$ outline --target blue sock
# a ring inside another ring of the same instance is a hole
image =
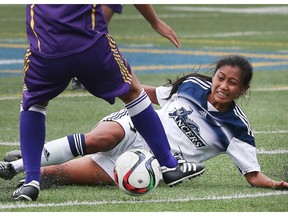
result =
[[[35,111],[26,111],[20,111],[20,144],[23,160],[25,172],[26,176],[25,183],[29,183],[33,180],[40,182],[40,173],[41,155],[43,148],[45,140],[46,131],[45,122],[45,115],[42,109],[42,112]]]
[[[71,151],[74,157],[76,157],[80,155],[83,156],[87,154],[86,146],[85,141],[84,134],[71,134],[73,135],[68,135],[67,137]]]
[[[171,168],[176,166],[177,162],[173,155],[172,155],[170,146],[167,139],[163,126],[148,97],[145,91],[142,91],[139,97],[124,106],[127,108],[127,109],[132,121],[134,125],[137,130],[145,140],[149,146],[155,156],[159,162],[161,166],[165,166]]]

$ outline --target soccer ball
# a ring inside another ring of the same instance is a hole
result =
[[[122,191],[129,195],[138,196],[143,195],[153,190],[158,185],[161,178],[161,174],[159,162],[157,160],[154,155],[147,151],[143,149],[134,149],[124,152],[116,161],[114,171],[114,178],[117,185]]]

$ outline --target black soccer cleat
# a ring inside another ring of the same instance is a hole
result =
[[[12,150],[14,151],[7,152],[4,157],[4,161],[6,162],[10,162],[15,161],[22,158],[21,150]]]
[[[0,161],[0,178],[7,180],[9,180],[13,178],[17,173],[11,163],[7,162],[4,162]]]
[[[29,183],[25,184],[25,183],[13,192],[12,197],[14,200],[19,201],[23,200],[26,201],[35,201],[38,197],[40,191],[39,182],[33,180]]]
[[[160,167],[162,174],[164,183],[165,182],[169,187],[174,186],[180,183],[184,180],[186,179],[190,179],[198,176],[202,174],[205,170],[205,165],[201,163],[199,163],[187,162],[186,160],[177,158],[178,162],[178,165],[174,168],[168,168],[164,166]]]

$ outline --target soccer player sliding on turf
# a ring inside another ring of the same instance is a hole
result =
[[[252,65],[244,56],[232,55],[219,59],[215,64],[213,78],[195,73],[189,74],[167,85],[157,87],[145,86],[145,89],[153,103],[162,106],[157,111],[171,145],[172,152],[189,162],[200,163],[220,154],[226,154],[230,157],[247,181],[251,186],[279,189],[288,189],[288,182],[273,180],[262,173],[257,159],[254,135],[248,120],[243,111],[235,101],[248,91],[253,73]],[[126,108],[105,117],[97,123],[93,129],[85,134],[72,134],[45,144],[42,154],[42,169],[41,173],[43,186],[47,184],[114,185],[113,172],[115,162],[120,155],[130,149],[138,148],[149,149],[148,145],[134,127]],[[3,167],[0,176],[5,179],[10,179],[23,170],[23,162],[21,159],[13,162],[0,162],[0,167]],[[7,153],[7,160],[13,160],[22,156],[17,152]],[[195,170],[195,176],[199,175],[205,171],[194,166],[189,167],[184,168]],[[92,154],[85,157],[75,158],[87,154]],[[162,166],[162,171],[165,172],[166,168]]]

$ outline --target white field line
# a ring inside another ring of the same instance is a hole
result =
[[[23,64],[23,59],[0,59],[0,65],[4,65],[17,64]]]
[[[86,97],[84,96],[89,97],[87,96],[91,97],[95,97],[93,96],[89,93],[87,92],[88,93],[84,92],[86,93],[64,93],[58,96],[59,97],[67,98],[68,97]],[[0,100],[17,100],[15,99],[19,100],[21,99],[21,95],[19,93],[18,95],[6,96],[0,96]]]
[[[203,7],[183,6],[169,6],[165,9],[176,11],[186,11],[190,12],[191,11],[206,12],[225,13],[229,13],[248,14],[288,14],[288,7],[286,6],[265,7],[260,7],[240,8],[230,8],[210,7]]]
[[[118,204],[118,205],[125,204],[141,204],[148,203],[146,204],[153,203],[172,203],[197,201],[222,200],[240,199],[255,198],[273,196],[279,196],[288,195],[288,191],[274,191],[272,192],[261,193],[249,194],[238,194],[223,196],[218,196],[196,197],[189,197],[172,199],[148,200],[138,200],[134,199],[128,200],[122,201],[124,200],[114,200],[92,201],[85,201],[81,202],[77,201],[72,201],[60,203],[27,203],[29,204],[21,203],[16,203],[4,205],[0,205],[0,209],[6,209],[29,208],[54,207],[69,206],[73,206],[77,205],[78,206],[82,205],[89,206],[93,205],[93,206],[97,205]]]
[[[288,150],[283,149],[273,150],[266,150],[262,148],[258,148],[260,149],[257,149],[257,154],[273,155],[278,154],[288,154]]]
[[[278,130],[274,131],[254,131],[255,134],[277,134],[288,133],[288,130]]]

